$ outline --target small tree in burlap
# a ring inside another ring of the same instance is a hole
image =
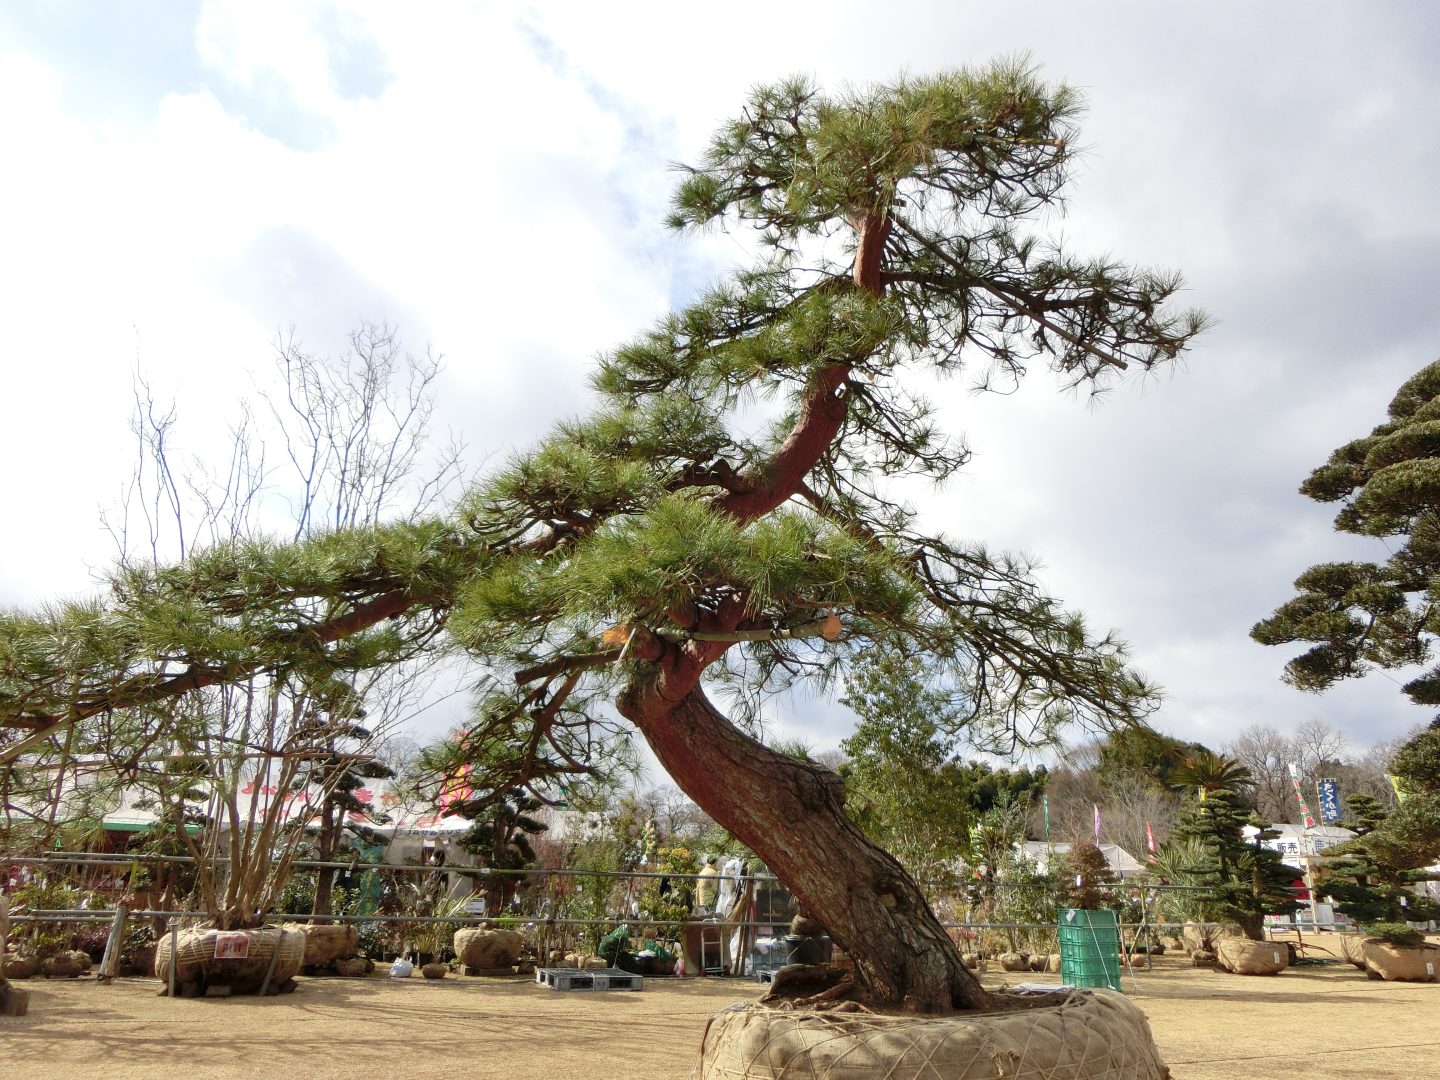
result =
[[[1062,874],[1061,903],[1064,907],[1094,910],[1106,907],[1111,897],[1110,891],[1100,887],[1118,880],[1102,851],[1093,843],[1083,842],[1072,846],[1064,860]]]

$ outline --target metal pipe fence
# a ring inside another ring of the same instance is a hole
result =
[[[684,922],[660,920],[625,911],[625,900],[614,904],[617,894],[611,894],[610,911],[589,917],[547,916],[543,911],[505,910],[483,914],[466,912],[443,916],[377,911],[335,914],[267,913],[267,918],[280,921],[381,924],[393,927],[446,923],[462,927],[494,922],[554,929],[612,927],[625,923],[640,926],[662,924],[676,930],[686,925],[715,926],[715,921],[694,917]],[[453,864],[374,863],[352,860],[297,860],[293,865],[297,871],[331,870],[361,877],[372,871],[401,875],[453,874],[473,880],[488,878],[548,881],[552,879],[587,879],[630,883],[626,900],[634,900],[634,882],[666,878],[677,884],[717,880],[716,876],[637,870],[590,870],[567,868],[528,868],[509,870]],[[978,890],[996,897],[1028,893],[1035,899],[1023,906],[1030,908],[1052,901],[1059,907],[1054,883],[953,881],[931,882],[949,894],[940,925],[962,938],[990,934],[1047,936],[1057,930],[1054,922],[989,917],[963,921],[955,920],[953,908],[974,909]],[[1132,880],[1097,884],[1096,888],[1140,902],[1140,921],[1119,920],[1119,930],[1138,944],[1140,936],[1172,933],[1197,920],[1166,918],[1160,902],[1164,895],[1214,894],[1209,886],[1139,882]],[[194,856],[106,852],[57,851],[43,854],[0,856],[0,868],[7,864],[78,869],[126,869],[141,864],[196,865]],[[116,909],[99,908],[88,911],[50,910],[12,913],[14,923],[97,923],[113,918]],[[207,918],[204,912],[149,909],[128,912],[131,917],[188,921]],[[789,920],[783,917],[720,923],[727,928],[752,930],[773,929]],[[737,884],[778,882],[773,874],[745,874]],[[1321,925],[1302,921],[1298,929],[1315,932]],[[231,860],[219,856],[213,863],[222,867]]]
[[[402,864],[343,861],[295,860],[291,866],[298,870],[333,869],[361,873],[371,871],[422,873],[440,872],[485,877],[574,877],[630,879],[703,880],[708,875],[650,871],[610,871],[563,868],[536,868],[506,869],[455,864]],[[115,853],[57,852],[49,855],[0,857],[0,864],[9,863],[32,865],[125,865],[141,862],[196,864],[194,856],[180,856]],[[1175,884],[1141,883],[1131,879],[1110,883],[1095,883],[1091,887],[1108,891],[1215,892],[1212,886]],[[988,882],[983,888],[997,891],[1054,889],[1052,885],[1021,882]],[[922,886],[964,889],[971,886],[970,880],[958,879],[919,882]],[[742,878],[757,881],[779,881],[773,874],[746,874]],[[231,861],[227,855],[208,861],[214,865],[226,865]],[[1303,891],[1302,887],[1292,886],[1291,891]]]
[[[364,914],[318,915],[275,912],[266,917],[275,921],[332,923],[336,922],[429,924],[446,923],[471,925],[502,921],[508,924],[532,926],[614,926],[623,923],[643,926],[657,924],[659,920],[636,918],[580,919],[564,917],[550,918],[518,915],[494,916],[459,914],[448,916],[416,916],[381,914]],[[10,916],[10,922],[110,922],[116,913],[116,909],[92,909],[88,910],[38,910]],[[941,922],[943,929],[966,931],[995,930],[1056,930],[1056,923],[988,922]],[[742,928],[773,928],[781,924],[776,920],[707,921],[700,918],[664,925],[693,926],[731,930]],[[198,911],[136,909],[127,911],[128,917],[153,918],[200,919],[209,917],[206,912]],[[1180,928],[1186,925],[1209,927],[1223,925],[1216,922],[1185,923],[1173,922],[1119,922],[1118,926],[1123,930]]]

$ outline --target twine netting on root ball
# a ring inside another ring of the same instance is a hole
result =
[[[306,936],[298,929],[267,927],[237,932],[249,937],[248,955],[243,958],[215,959],[217,937],[221,932],[210,928],[186,930],[179,933],[177,941],[176,983],[181,985],[199,982],[230,986],[234,993],[250,993],[260,989],[269,971],[271,987],[277,986],[298,974],[305,956]],[[162,979],[168,979],[170,962],[170,938],[166,934],[157,945],[155,972]],[[278,947],[279,953],[272,970],[271,959]]]
[[[1171,1074],[1160,1059],[1143,1012],[1121,995],[1105,990],[1076,990],[1059,1005],[996,1013],[921,1017],[775,1010],[753,1005],[737,1005],[714,1016],[707,1027],[695,1076],[700,1080],[866,1080],[882,1076],[890,1080],[1114,1080],[1166,1080]]]

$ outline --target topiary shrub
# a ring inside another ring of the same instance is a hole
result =
[[[1367,939],[1380,942],[1398,948],[1417,948],[1425,943],[1424,935],[1419,931],[1403,923],[1384,922],[1372,924],[1367,930]]]
[[[1066,854],[1062,870],[1064,878],[1060,899],[1063,907],[1079,909],[1096,910],[1108,907],[1111,899],[1109,891],[1098,886],[1115,883],[1117,879],[1102,851],[1094,844],[1083,842],[1074,844]]]

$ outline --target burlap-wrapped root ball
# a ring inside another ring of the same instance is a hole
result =
[[[1334,939],[1336,946],[1336,951],[1341,959],[1362,970],[1365,968],[1364,947],[1365,937],[1361,934],[1337,934]]]
[[[1215,943],[1216,962],[1225,970],[1240,975],[1277,975],[1288,967],[1288,949],[1284,944],[1256,941],[1245,938],[1231,937],[1221,937]]]
[[[701,1080],[778,1080],[783,1077],[814,1077],[826,1080],[867,1080],[882,1076],[892,1080],[994,1080],[1024,1077],[1064,1077],[1068,1080],[1166,1080],[1169,1074],[1157,1051],[1143,1012],[1120,994],[1103,990],[1073,990],[1060,1005],[978,1015],[965,1013],[932,1017],[771,1010],[759,1005],[736,1005],[712,1018],[705,1033],[696,1076]]]
[[[287,930],[298,930],[305,935],[306,941],[303,968],[330,968],[336,960],[355,957],[359,952],[357,927],[353,924],[286,924]]]
[[[272,926],[235,932],[246,934],[249,939],[248,954],[244,959],[215,959],[216,938],[221,932],[211,928],[200,928],[181,931],[177,938],[176,984],[183,985],[203,982],[207,985],[228,985],[233,993],[254,993],[261,989],[275,952],[280,951],[269,981],[272,989],[294,978],[299,972],[305,956],[306,936],[298,929]],[[171,962],[171,939],[166,933],[157,943],[155,973],[162,981],[168,981]]]
[[[86,951],[78,949],[71,949],[62,954],[72,959],[80,968],[81,974],[88,973],[95,964],[91,957]]]
[[[1393,981],[1436,982],[1440,972],[1440,948],[1429,944],[1417,947],[1398,947],[1375,941],[1366,941],[1363,946],[1364,966],[1370,977]]]
[[[477,973],[510,973],[519,956],[523,943],[522,937],[517,931],[502,929],[464,928],[455,933],[453,942],[455,953],[467,970],[466,974]]]
[[[1010,972],[1028,971],[1030,966],[1027,956],[1014,952],[1007,952],[1000,955],[997,959],[1003,970]]]
[[[47,958],[40,962],[40,973],[49,978],[75,978],[88,969],[88,957],[84,965],[70,952],[65,952]]]
[[[16,980],[23,980],[33,978],[40,970],[40,960],[32,956],[22,957],[15,954],[6,954],[3,958],[3,968],[0,968],[0,977]]]
[[[1223,937],[1245,937],[1243,929],[1236,923],[1210,924],[1185,923],[1181,935],[1184,948],[1192,952],[1198,950],[1215,951],[1216,943]]]

